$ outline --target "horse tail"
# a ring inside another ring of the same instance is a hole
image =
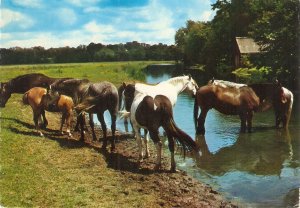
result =
[[[30,92],[26,91],[28,92],[25,92],[22,98],[23,104],[25,105],[29,105],[28,98],[28,93]]]
[[[191,151],[198,151],[198,148],[195,141],[186,133],[177,126],[172,116],[167,123],[165,127],[166,127],[166,131],[167,131],[175,138],[176,142],[180,143],[182,145],[184,152],[184,158],[185,156],[186,150]]]
[[[119,104],[119,108],[118,108],[120,112],[122,105],[123,96],[124,88],[124,84],[122,84],[118,89]]]
[[[96,105],[98,99],[96,98],[98,97],[88,97],[84,99],[81,103],[77,104],[74,108],[77,112],[87,111],[92,108]]]
[[[195,129],[197,129],[197,125],[198,113],[199,109],[197,99],[197,94],[196,94],[194,102],[194,112],[193,110],[194,121]]]
[[[290,94],[291,98],[290,96],[290,102],[287,114],[286,127],[287,129],[288,127],[288,126],[290,119],[292,110],[293,102],[293,98],[294,100],[293,95],[293,94],[291,91]]]
[[[131,113],[125,110],[117,112],[119,113],[119,115],[120,119],[124,118],[125,119],[129,118],[131,114]]]

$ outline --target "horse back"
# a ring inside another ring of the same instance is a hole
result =
[[[45,88],[38,87],[34,87],[25,93],[27,100],[27,102],[32,108],[39,107],[41,105],[43,96],[46,95],[47,91]],[[24,101],[24,97],[23,100],[24,104],[25,103]]]
[[[170,101],[166,96],[162,95],[158,95],[153,98],[153,97],[146,95],[143,99],[139,104],[137,108],[136,107],[135,117],[140,126],[144,126],[148,128],[150,127],[153,128],[157,128],[163,124],[165,118],[169,118],[173,115],[172,112],[172,105]]]
[[[30,73],[32,74],[27,74],[16,77],[9,81],[8,84],[9,84],[11,93],[24,93],[34,87],[43,87],[45,88],[55,80],[54,78],[51,78],[43,74],[37,73]]]

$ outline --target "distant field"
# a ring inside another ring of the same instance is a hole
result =
[[[163,63],[167,62],[151,61],[134,61],[130,62],[107,62],[87,63],[47,64],[21,65],[0,66],[0,81],[6,81],[17,76],[22,74],[33,73],[42,73],[51,77],[63,77],[86,78],[92,81],[102,81],[106,80],[118,85],[125,80],[144,80],[144,74],[142,71],[147,65]]]

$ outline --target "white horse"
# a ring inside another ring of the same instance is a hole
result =
[[[195,95],[198,88],[198,86],[194,79],[190,76],[181,76],[175,77],[165,81],[163,81],[156,85],[151,85],[139,83],[134,84],[135,92],[127,93],[127,97],[123,91],[123,98],[124,104],[126,111],[120,111],[121,117],[127,118],[130,117],[133,128],[136,135],[136,139],[139,147],[139,156],[141,162],[143,158],[142,144],[141,135],[139,129],[141,128],[148,129],[142,126],[137,122],[135,113],[138,105],[142,101],[145,96],[149,96],[153,98],[158,95],[162,95],[167,97],[171,103],[172,107],[176,104],[177,98],[180,93],[184,91],[193,96]],[[150,155],[148,146],[148,142],[149,138],[145,131],[144,141],[146,152],[144,157],[149,157]],[[126,84],[124,82],[122,87],[126,88]],[[130,99],[132,103],[130,105]],[[154,105],[154,110],[156,107]],[[135,96],[132,98],[131,96]]]

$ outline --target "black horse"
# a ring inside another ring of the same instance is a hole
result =
[[[34,87],[41,87],[45,88],[51,84],[55,81],[56,81],[61,78],[51,78],[43,74],[39,73],[31,73],[29,74],[21,75],[14,78],[7,82],[1,82],[0,87],[0,107],[4,107],[8,100],[11,96],[11,94],[15,93],[22,94]],[[69,79],[67,78],[62,78],[65,79]]]
[[[84,134],[83,125],[84,127],[83,113],[84,111],[89,113],[90,117],[90,125],[92,129],[93,139],[96,140],[96,136],[94,130],[94,123],[92,118],[92,114],[97,114],[98,120],[100,121],[103,132],[104,141],[103,142],[102,148],[105,149],[107,145],[107,129],[103,114],[104,114],[104,111],[108,110],[111,116],[111,120],[112,122],[111,127],[112,133],[111,150],[114,151],[115,147],[115,142],[116,120],[118,109],[119,98],[117,89],[112,83],[104,81],[105,82],[92,83],[86,79],[70,79],[68,80],[59,80],[50,85],[50,89],[69,96],[72,97],[75,104],[75,109],[78,114],[78,121],[80,122],[81,130],[81,136],[80,140],[84,142]]]

